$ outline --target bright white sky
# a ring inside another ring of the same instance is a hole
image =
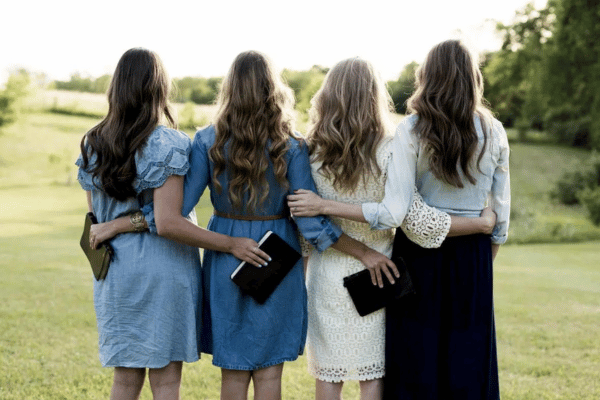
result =
[[[147,1],[109,0],[97,1],[75,0],[5,0],[0,7],[0,82],[4,82],[10,69],[22,67],[35,72],[44,72],[52,79],[66,80],[75,72],[94,77],[112,73],[122,53],[129,48],[140,46],[156,51],[161,57],[172,77],[195,76],[223,76],[236,55],[242,51],[252,49],[267,53],[278,67],[302,70],[317,64],[330,67],[344,58],[360,56],[371,61],[386,80],[396,79],[405,64],[414,61],[421,62],[430,48],[438,42],[451,38],[462,38],[479,50],[496,50],[501,42],[494,32],[495,21],[511,23],[517,9],[522,9],[529,0],[343,0],[307,0],[292,2],[285,0],[217,0],[207,1],[179,0]],[[538,8],[545,5],[546,0],[534,0]]]

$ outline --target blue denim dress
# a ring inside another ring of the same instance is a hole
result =
[[[265,303],[260,304],[241,292],[238,286],[231,281],[230,276],[241,261],[230,254],[204,250],[202,274],[203,291],[202,352],[213,354],[213,364],[223,368],[237,370],[254,370],[294,360],[303,352],[307,330],[307,297],[301,260],[296,264]],[[207,226],[212,231],[237,237],[248,237],[257,241],[270,229],[300,252],[298,237],[300,232],[315,248],[322,251],[338,240],[343,232],[325,217],[297,218],[293,221],[288,218],[263,221],[233,219],[214,215]],[[190,157],[190,169],[185,178],[184,191],[183,214],[194,208],[208,185],[214,209],[223,213],[238,215],[252,214],[244,209],[234,209],[228,198],[228,180],[226,172],[219,178],[223,189],[219,193],[215,188],[212,175],[214,166],[207,155],[215,140],[215,130],[213,125],[197,132],[193,142]],[[286,211],[286,195],[300,188],[316,191],[311,172],[307,146],[294,139],[290,139],[286,160],[288,165],[287,176],[289,188],[284,189],[276,181],[272,166],[268,170],[269,196],[262,208],[251,215],[284,215]],[[146,218],[152,223],[151,212]]]
[[[199,359],[199,335],[201,286],[200,281],[200,259],[198,249],[176,243],[148,232],[120,234],[110,241],[115,251],[106,279],[94,282],[94,303],[98,328],[100,361],[104,367],[162,368],[172,361],[192,362]],[[83,162],[80,155],[76,163],[79,167],[78,179],[83,189],[91,192],[94,212],[99,222],[106,222],[138,210],[144,205],[152,201],[154,188],[161,187],[170,175],[184,175],[189,169],[190,138],[177,131],[159,125],[150,136],[144,149],[136,155],[137,176],[133,184],[138,196],[119,202],[99,189],[100,185],[87,170],[82,169]],[[95,163],[95,156],[91,154],[91,164]]]

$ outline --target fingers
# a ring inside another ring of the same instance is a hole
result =
[[[395,278],[399,278],[400,274],[395,264],[390,260],[386,258],[382,263],[378,264],[371,268],[368,268],[370,273],[373,285],[376,285],[383,289],[384,284],[384,280],[383,275],[385,275],[387,280],[392,284],[396,283],[395,282]]]
[[[387,267],[392,270],[393,274],[396,278],[398,278],[400,277],[400,273],[397,267],[393,261],[389,260],[388,262],[387,260]]]
[[[266,253],[263,251],[259,249],[261,248],[256,247],[254,253],[259,259],[261,263],[262,261],[263,265],[265,265],[270,261],[272,260],[270,256]]]
[[[382,269],[385,275],[390,283],[393,284],[395,283],[394,277],[392,276],[392,272],[389,270],[392,268],[387,265],[385,265]],[[383,280],[380,286],[381,287],[383,287]]]
[[[374,286],[378,284],[375,271],[375,270],[370,268],[368,269],[370,274],[372,283]]]
[[[271,259],[269,255],[260,249],[255,241],[251,240],[243,246],[242,252],[239,256],[235,254],[238,258],[255,266],[258,267],[266,266]]]
[[[383,281],[381,273],[381,269],[379,268],[378,267],[375,271],[376,278],[377,282],[377,285],[381,288],[383,288]]]

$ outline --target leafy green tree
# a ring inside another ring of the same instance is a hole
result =
[[[600,149],[600,40],[600,0],[551,0],[549,4],[555,9],[555,28],[552,36],[548,42],[548,55],[546,61],[548,71],[544,85],[548,100],[548,109],[545,119],[551,132],[564,141],[572,144],[596,148]]]
[[[503,35],[503,43],[501,49],[497,52],[487,55],[483,69],[485,81],[485,96],[500,120],[507,126],[517,125],[522,128],[524,132],[531,127],[541,129],[547,101],[544,88],[544,82],[543,78],[546,72],[543,61],[545,57],[546,44],[552,33],[554,18],[554,9],[552,3],[542,10],[538,10],[530,3],[521,10],[517,12],[513,23],[509,25],[497,23],[497,30]]]
[[[395,112],[402,114],[406,114],[406,103],[408,99],[412,94],[415,88],[416,71],[420,65],[414,61],[405,66],[400,74],[399,78],[395,81],[388,81],[387,84],[390,95],[394,104]]]
[[[296,98],[296,109],[303,113],[307,112],[311,105],[310,101],[321,85],[328,70],[328,68],[316,65],[307,70],[303,71],[283,70],[282,74],[283,78],[293,90]]]
[[[20,107],[20,101],[27,95],[29,86],[31,80],[29,74],[26,70],[22,69],[10,74],[4,89],[0,91],[0,126],[7,125],[15,121],[18,115]]]
[[[176,91],[175,100],[178,102],[185,103],[190,101],[197,104],[212,104],[215,100],[218,90],[222,78],[213,78],[191,77],[185,77],[174,80]]]

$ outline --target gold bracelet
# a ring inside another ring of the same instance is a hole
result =
[[[144,223],[145,219],[143,214],[140,210],[130,215],[130,223],[131,223],[133,227],[135,232],[142,232],[146,230]]]

